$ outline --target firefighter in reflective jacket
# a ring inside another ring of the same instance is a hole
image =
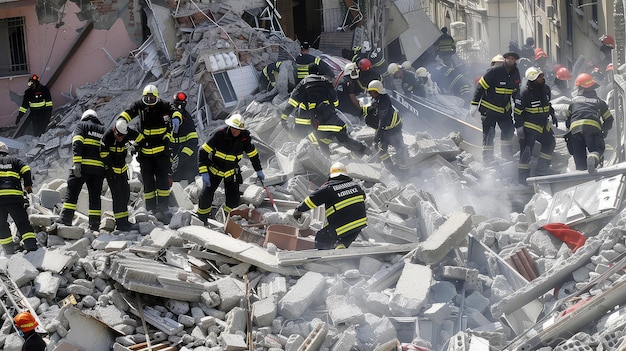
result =
[[[310,54],[310,45],[307,41],[303,42],[302,41],[300,53],[295,59],[296,67],[296,83],[300,82],[302,79],[306,78],[309,74],[309,65],[314,64],[319,66],[320,75],[325,75],[330,79],[334,79],[334,75],[331,68],[319,57],[314,56]]]
[[[361,186],[348,176],[345,165],[340,162],[336,162],[331,166],[329,179],[321,187],[306,198],[296,208],[293,214],[294,219],[299,220],[304,212],[324,204],[326,220],[323,228],[317,232],[315,239],[315,247],[320,250],[337,249],[343,249],[349,247],[367,224],[365,201],[366,195]]]
[[[51,117],[53,106],[51,95],[49,90],[45,85],[41,84],[40,79],[37,75],[32,75],[29,80],[28,83],[29,88],[24,92],[23,101],[19,109],[15,124],[18,125],[21,119],[30,107],[31,113],[31,120],[33,124],[33,128],[34,136],[41,136],[45,131]]]
[[[144,198],[146,209],[155,213],[160,220],[168,221],[168,206],[170,190],[169,179],[169,173],[171,169],[170,156],[171,158],[170,144],[172,140],[171,129],[178,129],[183,115],[173,107],[170,103],[159,98],[158,89],[153,85],[147,85],[143,90],[141,100],[135,102],[126,110],[121,113],[119,118],[123,118],[128,122],[138,116],[140,120],[138,131],[139,135],[135,141],[139,147],[137,160],[140,164],[143,183]]]
[[[113,204],[113,210],[116,223],[116,229],[124,231],[128,231],[135,228],[128,219],[129,215],[128,206],[130,191],[128,180],[128,166],[126,161],[131,140],[135,140],[138,136],[138,132],[132,129],[128,128],[128,123],[123,119],[118,119],[114,127],[106,131],[100,142],[100,149],[106,169],[106,177],[111,193]]]
[[[494,160],[494,147],[495,127],[497,123],[501,130],[501,155],[506,158],[513,159],[513,146],[512,141],[514,133],[514,129],[511,111],[512,107],[511,98],[519,94],[520,76],[519,70],[516,66],[516,60],[519,59],[519,54],[512,52],[508,52],[503,55],[505,59],[504,65],[494,67],[488,70],[483,77],[481,77],[476,87],[475,93],[470,105],[470,115],[474,116],[480,111],[483,131],[483,162],[489,162]]]
[[[186,109],[187,99],[187,95],[183,92],[179,92],[174,95],[174,105],[177,110],[181,112],[182,116],[180,127],[176,130],[173,130],[173,146],[171,171],[173,181],[179,182],[185,180],[189,183],[194,182],[197,174],[197,164],[198,136],[195,124],[191,115]]]
[[[556,125],[558,125],[550,102],[551,96],[550,88],[545,84],[545,79],[541,70],[536,67],[531,67],[526,70],[525,75],[527,81],[527,85],[520,95],[520,98],[516,99],[514,111],[515,126],[520,144],[520,157],[518,165],[518,182],[521,184],[526,184],[526,180],[530,175],[530,163],[532,155],[532,148],[537,140],[541,145],[541,149],[536,169],[536,175],[544,175],[548,174],[553,152],[556,144],[549,117],[552,116],[552,122]]]
[[[225,120],[226,127],[219,127],[212,132],[208,141],[199,148],[198,162],[199,170],[204,185],[199,197],[197,215],[205,224],[210,214],[215,191],[222,181],[224,181],[225,197],[224,211],[228,213],[240,203],[239,186],[243,181],[238,162],[242,159],[244,151],[250,160],[258,178],[262,181],[265,179],[257,149],[252,142],[250,132],[246,129],[243,117],[239,114],[234,114]]]
[[[575,79],[575,84],[578,88],[578,94],[572,100],[572,102],[568,109],[566,124],[569,130],[565,137],[568,144],[568,149],[574,158],[576,170],[583,170],[587,169],[589,173],[594,173],[597,167],[602,159],[605,148],[605,143],[604,139],[612,127],[613,121],[613,117],[606,103],[597,96],[595,89],[599,86],[588,73],[582,73]]]
[[[381,82],[377,80],[373,80],[368,87],[368,91],[372,99],[371,105],[363,108],[366,124],[371,127],[376,129],[376,132],[374,141],[380,153],[380,158],[387,169],[391,171],[396,170],[402,174],[408,170],[408,153],[407,148],[403,141],[402,130],[402,120],[397,111],[391,104],[391,100]],[[389,145],[395,147],[397,158],[397,166],[394,165],[388,152]]]
[[[82,114],[80,122],[76,126],[72,138],[73,160],[74,163],[67,181],[67,191],[60,218],[62,224],[71,226],[80,193],[84,184],[86,184],[88,189],[89,203],[89,209],[88,213],[89,221],[89,228],[94,231],[99,230],[101,215],[101,196],[104,177],[105,177],[105,168],[102,158],[103,155],[100,150],[100,142],[105,132],[105,128],[98,118],[97,113],[93,110],[89,109]]]
[[[369,148],[365,144],[353,139],[349,136],[345,122],[337,116],[334,106],[327,102],[320,102],[314,110],[313,119],[313,125],[316,130],[308,135],[309,140],[314,144],[318,144],[323,154],[330,158],[330,151],[329,144],[334,141],[354,152],[359,157],[369,153]]]
[[[337,93],[330,80],[321,73],[319,65],[311,64],[309,67],[310,74],[298,84],[291,94],[287,104],[281,116],[281,124],[286,130],[290,131],[290,135],[297,140],[304,138],[310,133],[314,131],[311,121],[317,104],[324,102],[331,103],[335,108],[339,105]],[[290,127],[288,123],[289,116],[295,108],[299,108],[299,112],[297,116],[293,117],[295,122],[294,126]]]
[[[21,160],[14,157],[9,156],[9,149],[5,143],[0,142],[0,240],[6,256],[15,253],[15,247],[7,219],[9,214],[14,222],[21,237],[22,244],[26,250],[31,251],[37,250],[37,243],[34,231],[29,221],[28,215],[25,206],[25,201],[24,197],[25,193],[32,193],[32,184],[31,171],[29,166]],[[24,186],[22,189],[22,180]]]

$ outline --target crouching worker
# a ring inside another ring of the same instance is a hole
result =
[[[366,195],[361,186],[348,176],[345,165],[338,161],[331,166],[329,179],[321,188],[311,194],[301,203],[297,207],[293,214],[294,219],[299,220],[304,212],[324,204],[326,209],[326,224],[315,236],[315,248],[321,250],[348,248],[367,224],[365,201]]]
[[[7,219],[9,214],[14,221],[21,238],[22,244],[27,251],[33,251],[37,250],[37,243],[34,231],[29,221],[28,215],[25,207],[24,192],[32,193],[32,180],[30,167],[22,161],[14,157],[8,155],[9,151],[7,145],[0,141],[0,242],[4,250],[5,255],[9,255],[15,253],[15,247]],[[24,184],[24,189],[21,183],[22,179]]]

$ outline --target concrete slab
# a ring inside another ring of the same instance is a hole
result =
[[[447,221],[423,242],[420,243],[413,257],[413,261],[417,263],[432,264],[437,263],[447,255],[449,251],[458,246],[465,241],[472,225],[471,220],[471,215],[460,212],[456,212],[451,214]]]
[[[29,252],[25,254],[25,258],[29,260],[36,268],[42,271],[50,271],[56,273],[61,274],[68,268],[74,265],[79,259],[78,254],[74,251],[70,251],[63,248],[55,249],[50,249],[44,248],[36,251]]]
[[[283,251],[277,253],[278,263],[283,266],[303,264],[312,261],[328,261],[356,257],[361,257],[364,255],[372,255],[409,252],[418,246],[414,243],[408,244],[371,246],[365,247],[359,247],[351,246],[350,248],[343,250],[313,250],[291,251]]]

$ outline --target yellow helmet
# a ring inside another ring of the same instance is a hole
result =
[[[147,105],[154,105],[158,102],[159,98],[158,90],[156,86],[151,84],[146,86],[145,86],[142,93],[142,101]]]
[[[399,66],[395,63],[391,63],[388,65],[387,72],[387,73],[391,75],[398,71]]]

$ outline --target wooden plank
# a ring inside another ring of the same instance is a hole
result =
[[[277,252],[278,265],[287,266],[300,265],[305,263],[309,263],[313,261],[329,261],[356,257],[360,257],[364,255],[372,255],[396,253],[403,253],[411,251],[417,247],[418,243],[410,243],[408,244],[360,247],[351,246],[350,248],[342,250],[313,250],[289,251]]]

